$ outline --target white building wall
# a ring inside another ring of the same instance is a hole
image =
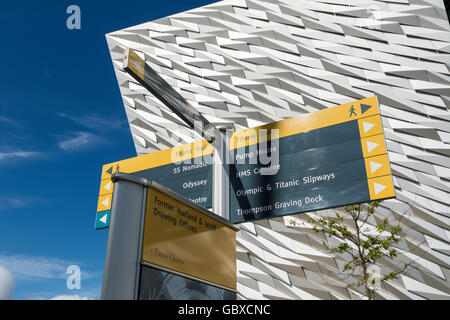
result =
[[[399,245],[399,261],[414,262],[405,274],[382,287],[379,299],[450,299],[450,27],[442,0],[315,0],[227,0],[108,34],[107,39],[114,67],[138,155],[170,147],[179,143],[192,141],[183,122],[166,107],[122,70],[122,64],[125,48],[131,48],[139,52],[154,69],[213,124],[234,123],[237,130],[251,127],[375,95],[379,99],[397,198],[383,202],[371,224],[387,217],[403,217],[407,233],[406,237]],[[238,237],[238,292],[243,299],[361,299],[363,290],[347,287],[354,280],[340,273],[344,259],[323,251],[321,236],[313,233],[307,221],[309,213],[242,224]],[[399,263],[385,258],[381,267],[392,271]],[[289,224],[291,218],[297,221],[297,228]],[[408,252],[419,243],[418,249]]]

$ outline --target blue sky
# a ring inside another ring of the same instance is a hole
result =
[[[12,273],[15,288],[12,299],[49,299],[56,296],[66,295],[96,298],[100,294],[108,230],[95,231],[94,226],[100,175],[102,164],[130,157],[136,155],[104,36],[107,33],[214,2],[201,0],[194,1],[180,0],[167,2],[159,1],[16,1],[3,2],[0,6],[0,24],[2,47],[0,54],[2,65],[0,81],[0,175],[2,182],[0,188],[0,271]],[[72,264],[80,266],[82,274],[80,291],[66,289],[66,268]],[[73,4],[81,7],[81,30],[68,30],[66,26],[66,8]],[[0,276],[0,292],[4,277]]]

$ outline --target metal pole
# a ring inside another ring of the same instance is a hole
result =
[[[124,180],[113,181],[115,182],[112,204],[111,218],[103,279],[103,284],[101,296],[101,300],[135,300],[137,270],[140,259],[139,254],[139,242],[142,216],[144,191],[144,186],[137,183]]]
[[[219,128],[220,131],[215,135],[217,136],[213,143],[215,149],[214,156],[213,179],[213,197],[212,201],[214,213],[229,221],[229,193],[230,189],[229,178],[229,168],[230,154],[227,130],[232,128],[224,126]]]
[[[138,300],[140,283],[141,265],[140,265],[142,254],[142,248],[143,238],[145,219],[146,210],[147,202],[147,194],[148,188],[144,186],[143,198],[142,202],[141,215],[140,223],[139,238],[138,250],[137,261],[135,283],[135,287],[134,300]]]

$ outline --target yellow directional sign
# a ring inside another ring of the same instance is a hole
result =
[[[257,127],[240,131],[233,134],[230,141],[230,145],[232,149],[239,148],[253,144],[263,142],[271,139],[270,133],[267,137],[260,137],[259,133],[261,129],[266,130],[279,129],[279,138],[295,135],[306,132],[364,118],[369,118],[370,116],[379,115],[380,112],[376,96],[357,101],[321,110],[311,113],[271,123]]]
[[[99,194],[100,196],[110,194],[114,193],[113,192],[114,185],[111,179],[104,179],[106,180],[101,180]]]
[[[369,157],[371,157],[387,153],[387,147],[386,149],[385,139],[383,134],[373,136],[361,139],[361,144],[364,156],[364,158]]]
[[[131,69],[140,79],[144,80],[145,68],[145,61],[136,54],[134,50],[129,50],[128,62],[127,67]]]
[[[230,168],[231,196],[230,220],[235,223],[342,206],[349,204],[366,202],[371,200],[391,198],[395,195],[378,101],[375,96],[292,118],[237,132],[231,138],[230,145],[233,150],[235,159],[255,158],[260,150],[276,150],[279,155],[279,163],[267,165],[253,161],[254,164],[238,163]],[[264,176],[260,174],[265,167],[277,169],[274,175]],[[278,135],[271,131],[278,128]],[[271,141],[262,145],[256,144]]]
[[[148,186],[144,232],[143,239],[142,260],[146,262],[231,289],[236,290],[236,230],[201,210],[187,204],[174,197]]]
[[[366,158],[364,159],[365,163],[367,178],[371,178],[379,176],[389,175],[391,173],[390,170],[389,160],[387,154],[382,154],[382,155]]]
[[[391,175],[387,175],[385,176],[369,179],[368,178],[368,183],[370,194],[370,200],[374,200],[386,198],[390,198],[395,196],[395,193]]]
[[[109,194],[100,196],[99,195],[98,202],[97,212],[105,211],[111,209],[112,198],[112,194]]]
[[[132,173],[157,167],[187,160],[197,157],[201,157],[212,154],[214,150],[213,146],[204,140],[203,140],[163,150],[119,161],[103,165],[101,180],[110,178],[112,174],[113,174],[117,171],[124,173]]]
[[[383,199],[395,196],[379,106],[376,96],[356,101],[234,133],[229,141],[234,163],[230,168],[230,220],[235,223],[258,219],[340,206],[348,204],[365,202],[375,199]],[[132,173],[158,182],[204,207],[211,207],[212,171],[212,160],[207,164],[206,158],[212,159],[214,148],[205,140],[112,163],[103,166],[99,195],[98,211],[110,210],[113,188],[110,178],[115,172]],[[279,152],[279,160],[274,176],[261,174],[271,168],[258,162],[238,163],[238,156],[245,159],[256,156],[263,150],[268,153],[268,149],[251,149],[248,147],[263,142],[270,141],[270,151],[276,138],[278,149],[269,153]],[[200,160],[190,165],[179,164],[193,159]],[[272,129],[278,129],[278,134],[273,133]]]
[[[359,129],[361,138],[381,134],[383,134],[383,130],[380,115],[376,115],[374,116],[363,118],[358,120]]]
[[[197,204],[208,208],[212,206],[211,192],[212,186],[212,158],[214,149],[212,145],[204,140],[191,143],[156,152],[111,163],[104,165],[102,169],[97,210],[97,212],[102,212],[111,209],[111,203],[114,185],[110,178],[115,172],[130,173],[152,180],[154,180],[175,191],[187,197]],[[103,229],[105,224],[98,223]]]

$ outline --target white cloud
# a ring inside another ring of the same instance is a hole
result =
[[[63,113],[59,113],[58,116],[62,117],[91,130],[92,131],[87,130],[72,132],[59,136],[59,141],[58,145],[60,149],[67,151],[73,151],[96,144],[105,143],[112,131],[119,130],[129,130],[126,120],[121,119],[107,118],[96,115],[88,115],[74,116]]]
[[[59,295],[49,299],[52,300],[94,300],[91,298],[78,295]]]
[[[62,292],[49,292],[47,291],[38,293],[30,294],[26,294],[24,297],[25,300],[99,300],[101,295],[101,286],[100,288],[96,286],[89,289],[84,289],[80,291],[77,290],[75,293],[71,290],[67,290]]]
[[[56,258],[35,256],[23,255],[7,255],[0,253],[0,264],[11,270],[11,271],[17,279],[32,280],[66,279],[68,275],[66,273],[67,267],[78,263],[72,261],[68,261]],[[85,272],[82,267],[82,275],[81,273],[82,280],[96,277],[98,273]]]
[[[15,287],[15,283],[13,274],[7,269],[4,267],[0,265],[0,300],[8,300],[12,298]]]
[[[17,151],[13,152],[0,152],[0,160],[4,160],[22,158],[31,158],[39,156],[40,154],[39,152],[27,151]]]
[[[11,119],[6,117],[0,116],[0,122],[1,122],[11,125],[15,127],[20,127],[19,123]]]
[[[4,196],[0,196],[0,210],[2,210],[12,208],[16,208],[25,207],[27,204],[25,200],[23,199],[11,197]]]
[[[76,116],[68,115],[64,113],[58,113],[59,116],[70,120],[78,124],[91,129],[98,131],[105,131],[118,130],[126,128],[127,121],[120,119],[114,119],[106,118],[101,116],[93,115],[88,115]]]
[[[66,269],[71,263],[60,259],[41,257],[36,257],[24,255],[14,255],[8,256],[0,254],[0,265],[4,265],[11,270],[17,278],[28,279],[34,278],[41,279],[62,279],[66,278]]]
[[[41,198],[36,196],[24,195],[0,195],[0,211],[19,208],[29,207],[38,203],[44,203],[48,201],[47,199]]]
[[[85,147],[95,142],[99,141],[99,138],[93,134],[88,132],[75,132],[75,133],[59,142],[59,147],[64,150],[67,151],[71,151]]]

